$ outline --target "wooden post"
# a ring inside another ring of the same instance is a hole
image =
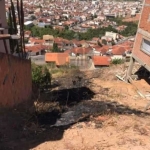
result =
[[[1,27],[0,28],[4,28],[5,29],[0,31],[1,32],[3,32],[3,34],[7,34],[7,28],[6,30],[7,26],[6,14],[5,5],[5,1],[4,0],[0,0],[0,21]],[[6,53],[6,47],[4,46],[7,46],[7,50],[9,54],[10,52],[9,43],[7,39],[5,42],[3,40],[0,41],[0,47],[1,45],[0,50],[0,52]],[[3,44],[5,43],[6,45]]]
[[[133,68],[135,61],[135,60],[131,55],[130,62],[127,72],[126,77],[125,81],[126,80],[127,82],[129,79],[130,76],[131,78]]]

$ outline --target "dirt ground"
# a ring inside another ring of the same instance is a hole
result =
[[[149,103],[150,81],[142,78],[130,84],[119,80],[116,76],[116,74],[123,76],[126,65],[118,65],[107,68],[103,68],[91,71],[87,71],[75,72],[71,74],[66,74],[62,77],[54,77],[51,92],[53,95],[42,94],[34,106],[22,110],[21,107],[8,110],[4,110],[0,111],[0,150],[73,150],[146,150],[150,150],[150,142],[149,138],[150,134],[150,110],[144,111],[145,107]],[[62,127],[51,127],[52,122],[56,122],[55,118],[59,119],[60,116],[57,116],[56,110],[59,111],[66,108],[81,102],[83,100],[103,102],[107,106],[101,114],[96,115],[94,114],[83,120],[68,126]],[[39,117],[35,112],[34,114],[35,108],[42,112],[43,111],[52,109],[57,108],[52,114],[45,113]],[[66,95],[62,95],[65,93],[66,91]],[[52,118],[49,118],[50,114]]]

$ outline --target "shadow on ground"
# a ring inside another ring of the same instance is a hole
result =
[[[139,80],[144,79],[150,86],[150,73],[146,68],[142,67],[140,67],[138,71],[135,73],[138,77]]]
[[[102,100],[94,101],[91,100],[94,95],[94,93],[89,89],[85,87],[80,88],[64,89],[44,94],[42,100],[39,100],[39,103],[52,103],[52,105],[48,105],[46,109],[40,111],[29,115],[28,111],[26,112],[22,109],[7,110],[7,112],[1,112],[0,119],[1,124],[0,125],[0,150],[27,150],[33,148],[42,143],[48,141],[54,141],[61,140],[63,137],[64,131],[74,124],[78,122],[87,120],[91,115],[94,116],[113,113],[122,114],[128,114],[126,115],[134,114],[138,116],[142,116],[149,115],[148,113],[142,112],[119,104],[115,102],[106,101]],[[54,95],[55,99],[51,98]]]
[[[95,93],[90,90],[89,88],[85,87],[81,87],[77,88],[65,89],[59,90],[55,90],[50,92],[44,93],[41,94],[41,97],[38,102],[37,107],[36,116],[40,125],[53,125],[55,124],[57,119],[60,118],[62,113],[68,111],[68,109],[76,105],[82,101],[84,101],[91,100],[95,94]]]

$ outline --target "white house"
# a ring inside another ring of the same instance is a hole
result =
[[[106,36],[112,37],[114,41],[115,40],[119,38],[119,37],[118,33],[110,32],[106,32],[105,35]]]

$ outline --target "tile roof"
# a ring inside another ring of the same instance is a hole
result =
[[[89,53],[92,49],[93,48],[87,48],[81,47],[78,47],[71,49],[71,52],[77,54],[85,54]]]
[[[123,55],[125,53],[126,49],[124,47],[114,46],[112,48],[112,54],[115,55]]]
[[[34,38],[29,38],[29,42],[31,43],[35,43],[42,44],[46,41],[45,40]]]
[[[39,44],[37,45],[29,46],[25,46],[25,51],[28,52],[28,51],[35,52],[39,52],[39,51],[47,49],[49,47]]]
[[[48,62],[55,62],[57,66],[65,65],[65,64],[69,62],[69,54],[67,53],[46,53],[45,56],[45,61]]]
[[[64,53],[66,53],[70,54],[71,52],[71,50],[65,50]]]
[[[105,53],[109,50],[109,46],[105,45],[107,46],[98,47],[100,48],[96,47],[95,49],[97,49],[95,50],[101,52],[103,54],[107,54]]]
[[[92,59],[95,66],[109,66],[110,65],[110,61],[111,61],[110,57],[104,56],[93,56]]]

